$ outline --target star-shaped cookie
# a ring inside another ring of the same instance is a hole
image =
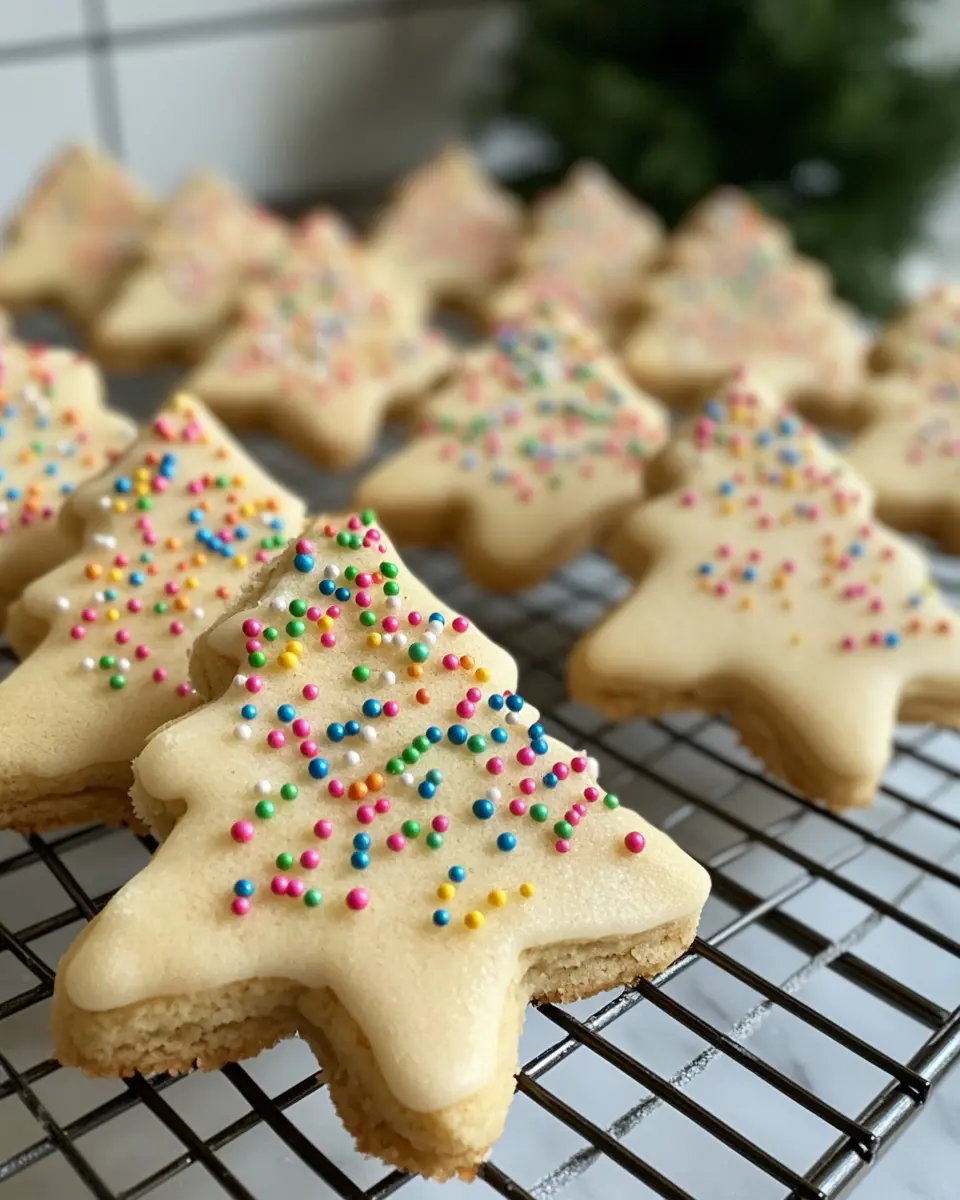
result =
[[[500,1133],[512,1095],[524,1009],[528,1000],[571,1001],[660,971],[690,944],[708,888],[707,874],[668,839],[595,784],[595,763],[550,737],[519,693],[513,660],[408,573],[384,535],[364,515],[317,521],[197,647],[191,668],[208,704],[156,733],[136,763],[135,804],[166,837],[152,861],[87,928],[59,966],[53,1015],[56,1055],[96,1076],[212,1068],[299,1032],[317,1052],[334,1104],[362,1151],[435,1178],[472,1177]]]
[[[531,210],[532,231],[520,248],[518,276],[491,297],[490,312],[496,323],[527,313],[543,300],[559,300],[576,309],[587,320],[615,341],[623,331],[624,320],[633,315],[644,289],[643,281],[663,241],[663,225],[655,214],[628,194],[600,165],[586,160],[573,167],[562,184],[537,200]]]
[[[863,375],[864,337],[853,314],[837,302],[797,304],[789,289],[780,293],[766,282],[758,290],[754,285],[745,290],[708,286],[664,306],[637,327],[624,346],[623,359],[633,378],[651,393],[686,408],[695,407],[745,364],[812,419],[839,426],[847,425]]]
[[[117,297],[100,316],[92,333],[98,358],[117,367],[140,367],[168,359],[193,361],[203,356],[237,311],[243,287],[257,277],[268,274],[287,242],[288,234],[283,221],[250,203],[230,183],[209,172],[193,175],[165,205],[144,251],[144,261],[125,282]]]
[[[476,310],[489,290],[506,275],[515,262],[523,220],[522,204],[492,181],[473,154],[463,146],[451,146],[401,182],[396,194],[378,221],[371,238],[371,249],[397,268],[410,286],[419,288],[436,301],[458,303]]]
[[[99,472],[133,437],[136,429],[128,419],[105,408],[104,388],[99,372],[91,362],[69,350],[0,339],[0,628],[4,623],[7,608],[29,582],[58,564],[76,550],[76,541],[58,519],[63,502],[84,479]]]
[[[387,412],[426,392],[452,370],[455,355],[446,338],[422,324],[422,305],[398,284],[381,262],[355,241],[332,214],[317,214],[300,229],[275,276],[248,292],[240,321],[214,348],[186,385],[231,426],[266,426],[327,466],[342,468],[356,464],[370,453]]]
[[[95,819],[118,822],[129,813],[130,764],[154,729],[189,709],[196,701],[187,676],[188,653],[197,636],[300,525],[305,507],[271,479],[197,402],[179,396],[165,406],[108,471],[78,487],[61,512],[61,528],[71,540],[72,557],[28,586],[9,612],[7,634],[16,651],[30,656],[0,684],[0,825],[25,831]]]
[[[666,436],[666,413],[657,403],[633,387],[596,334],[569,310],[549,305],[515,324],[502,327],[493,343],[468,355],[453,381],[420,409],[420,430],[407,447],[376,468],[358,484],[359,504],[375,509],[393,537],[421,544],[453,544],[473,579],[497,590],[511,591],[536,584],[594,542],[623,509],[643,494],[645,465]]]
[[[888,760],[896,720],[960,725],[960,622],[932,585],[927,561],[916,548],[876,521],[869,487],[797,415],[778,408],[770,395],[743,378],[707,404],[699,418],[652,464],[649,483],[657,496],[626,519],[612,541],[611,554],[638,582],[634,593],[573,649],[568,677],[571,695],[620,719],[693,707],[728,714],[744,743],[792,786],[835,807],[869,804]]]
[[[0,254],[0,302],[14,309],[45,305],[59,307],[80,324],[87,325],[96,317],[141,253],[144,241],[157,213],[154,199],[106,153],[90,146],[77,145],[55,158],[7,226]]]

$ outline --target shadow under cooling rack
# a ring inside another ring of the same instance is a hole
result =
[[[469,1195],[491,1192],[517,1200],[553,1197],[837,1197],[916,1114],[960,1051],[960,944],[946,931],[960,928],[960,735],[925,729],[901,729],[891,770],[872,810],[832,815],[766,777],[722,722],[696,716],[615,726],[564,699],[560,672],[569,644],[627,584],[609,564],[594,555],[578,561],[551,582],[513,601],[489,596],[464,583],[448,555],[408,554],[411,565],[448,601],[471,614],[519,658],[523,690],[553,731],[597,754],[606,784],[662,826],[712,870],[713,894],[694,948],[654,982],[569,1007],[542,1006],[528,1015],[517,1092],[506,1133]],[[44,838],[0,838],[0,1197],[272,1197],[276,1194],[382,1198],[401,1191],[411,1200],[437,1188],[354,1154],[304,1046],[296,1042],[215,1074],[91,1083],[50,1059],[47,1029],[54,963],[75,932],[146,859],[151,840],[97,827]]]

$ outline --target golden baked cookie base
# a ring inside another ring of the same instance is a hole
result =
[[[53,1012],[54,1051],[63,1065],[77,1067],[93,1077],[111,1078],[139,1073],[184,1072],[196,1066],[211,1071],[239,1058],[249,1057],[298,1032],[311,1046],[320,1061],[336,1110],[363,1153],[376,1155],[394,1166],[435,1179],[472,1179],[500,1133],[515,1068],[493,1071],[488,1087],[464,1101],[432,1114],[405,1109],[389,1092],[366,1040],[351,1016],[329,990],[311,993],[297,984],[279,979],[245,981],[205,992],[154,999],[115,1010],[88,1013],[74,1006],[62,986],[55,989]],[[660,925],[643,935],[556,946],[529,957],[527,968],[505,1010],[501,1041],[503,1054],[513,1054],[526,1001],[566,1003],[657,975],[685,951],[695,936],[699,913]],[[60,964],[60,979],[84,938],[82,934]]]
[[[94,787],[63,795],[51,795],[43,799],[27,798],[7,803],[0,796],[0,829],[11,829],[24,835],[70,826],[95,822],[110,825],[127,825],[139,832],[146,832],[146,828],[135,815],[127,792],[118,789]]]

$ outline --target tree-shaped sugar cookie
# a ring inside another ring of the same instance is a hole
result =
[[[376,510],[393,537],[421,544],[453,544],[473,579],[506,592],[535,584],[596,541],[606,525],[643,493],[645,465],[667,435],[664,409],[632,386],[597,336],[570,311],[550,306],[499,331],[493,344],[469,354],[452,382],[422,407],[420,430],[407,447],[368,474],[358,487],[359,502]]]
[[[791,236],[787,227],[770,217],[740,188],[725,186],[714,190],[687,213],[666,246],[667,258],[680,262],[689,255],[699,257],[705,252],[715,252],[724,255],[732,249],[758,248],[771,255],[790,256],[793,252]]]
[[[871,350],[871,363],[876,369],[900,372],[906,369],[925,370],[931,367],[940,367],[942,361],[960,358],[960,285],[948,285],[936,289],[906,310],[883,331]]]
[[[931,583],[928,564],[919,551],[875,520],[869,488],[802,420],[743,379],[716,397],[652,466],[650,484],[659,495],[625,519],[610,548],[615,559],[638,580],[635,592],[573,650],[568,677],[571,694],[619,719],[692,707],[727,713],[744,742],[775,772],[801,791],[834,807],[869,804],[887,762],[895,721],[924,720],[960,726],[960,623]]]
[[[737,287],[710,284],[681,293],[641,323],[624,345],[623,359],[635,380],[654,394],[686,407],[695,406],[745,364],[811,417],[832,424],[845,425],[862,379],[863,337],[852,313],[835,302],[796,303],[790,286],[783,289],[768,274],[752,279],[745,273]]]
[[[495,320],[502,321],[530,311],[542,300],[559,300],[576,309],[586,319],[614,340],[622,333],[624,321],[636,307],[643,290],[643,279],[662,243],[663,228],[659,218],[620,187],[598,164],[584,161],[570,170],[562,185],[537,199],[530,212],[534,229],[521,247],[519,275],[491,298],[490,311]]]
[[[397,267],[410,286],[420,288],[436,300],[478,306],[487,292],[514,266],[524,214],[520,202],[491,181],[476,158],[465,147],[451,146],[405,179],[377,223],[370,242],[373,251]]]
[[[318,1053],[334,1104],[362,1151],[435,1178],[472,1177],[501,1130],[511,1098],[524,1006],[529,999],[572,1000],[661,971],[691,942],[708,886],[707,874],[664,836],[597,786],[592,761],[551,738],[519,693],[513,660],[406,571],[389,542],[365,515],[317,521],[197,645],[191,671],[209,703],[155,734],[135,765],[137,809],[166,836],[154,859],[87,928],[59,966],[54,1005],[55,1050],[62,1062],[102,1076],[217,1066],[298,1032]]]
[[[268,272],[287,242],[287,232],[281,220],[252,204],[226,181],[208,172],[192,176],[165,205],[146,247],[143,264],[128,278],[117,297],[98,319],[93,335],[99,358],[118,366],[139,366],[168,358],[191,360],[201,357],[236,312],[243,285]]]
[[[50,164],[7,227],[0,255],[0,302],[12,308],[54,305],[82,324],[92,322],[137,259],[156,213],[156,202],[108,155],[90,146],[78,145],[66,150]]]
[[[273,278],[248,292],[240,321],[215,347],[191,378],[187,386],[229,424],[267,426],[328,466],[351,466],[370,452],[387,411],[412,397],[419,396],[450,371],[455,356],[447,340],[422,324],[422,304],[330,214],[317,214],[301,228]]]
[[[8,606],[28,583],[70,555],[78,546],[69,529],[57,523],[61,506],[79,483],[100,471],[133,438],[136,429],[128,419],[105,408],[101,376],[91,362],[67,350],[0,339],[0,627]]]
[[[33,582],[9,611],[7,635],[17,651],[33,651],[0,685],[0,826],[28,830],[94,819],[119,821],[129,812],[130,764],[152,731],[196,703],[187,674],[188,653],[195,639],[225,608],[250,577],[299,529],[304,506],[270,479],[201,406],[182,396],[169,403],[108,471],[77,488],[61,513],[61,526],[77,551],[57,568]]]

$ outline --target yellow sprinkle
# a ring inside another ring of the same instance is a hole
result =
[[[500,888],[491,890],[488,896],[488,901],[491,906],[497,908],[505,906],[508,900],[508,896],[506,891]]]
[[[728,498],[720,502],[719,508],[721,515],[731,515],[735,510],[735,504],[733,500]]]
[[[107,610],[105,615],[109,621],[114,622],[120,620],[120,612],[117,608],[112,608]]]
[[[300,661],[298,656],[286,650],[278,656],[278,662],[281,667],[286,670],[291,670],[297,667]]]
[[[491,674],[490,669],[483,667],[478,667],[475,672],[475,677],[477,681],[483,683],[489,681]]]
[[[740,601],[739,607],[744,610],[753,610],[755,606],[754,598],[750,596],[743,596]]]
[[[236,569],[245,569],[248,565],[248,560],[247,556],[242,554],[235,557],[234,561]]]
[[[239,508],[240,515],[247,517],[255,516],[255,506],[248,502],[244,502]]]
[[[316,625],[321,632],[326,632],[332,629],[334,624],[334,619],[326,615],[317,620]]]
[[[150,489],[149,484],[145,483],[137,483],[135,490],[137,495],[141,497],[149,495]]]
[[[436,893],[438,898],[443,901],[450,901],[456,894],[457,888],[451,883],[442,883],[437,889]]]
[[[232,479],[232,487],[243,488],[246,484],[246,477],[242,475],[235,475]]]
[[[190,403],[190,397],[184,392],[178,392],[171,397],[170,406],[177,412],[182,412],[186,410]]]
[[[128,505],[126,501],[121,499],[114,500],[114,511],[121,514],[127,513]]]
[[[196,576],[188,576],[184,581],[185,586],[190,589],[194,589],[199,586],[199,582]]]
[[[871,581],[874,585],[878,585],[882,584],[884,577],[882,571],[876,571],[871,574]]]
[[[206,566],[207,559],[205,554],[201,553],[196,553],[193,557],[192,561],[194,566],[201,567]]]
[[[297,640],[292,640],[287,643],[284,650],[299,657],[303,654],[303,644]]]
[[[464,923],[469,930],[478,930],[483,926],[485,918],[481,912],[473,910],[467,913],[464,918]]]
[[[375,631],[368,634],[367,641],[368,648],[376,648],[380,646],[382,642],[382,635],[378,632]]]
[[[117,567],[115,567],[110,569],[110,577],[111,581],[118,582],[124,578],[124,574],[123,570]]]
[[[139,481],[149,481],[150,475],[150,470],[146,467],[139,467],[135,473],[135,478]]]
[[[519,890],[522,897],[527,898],[532,898],[535,893],[535,885],[531,882],[525,882],[520,885]]]

